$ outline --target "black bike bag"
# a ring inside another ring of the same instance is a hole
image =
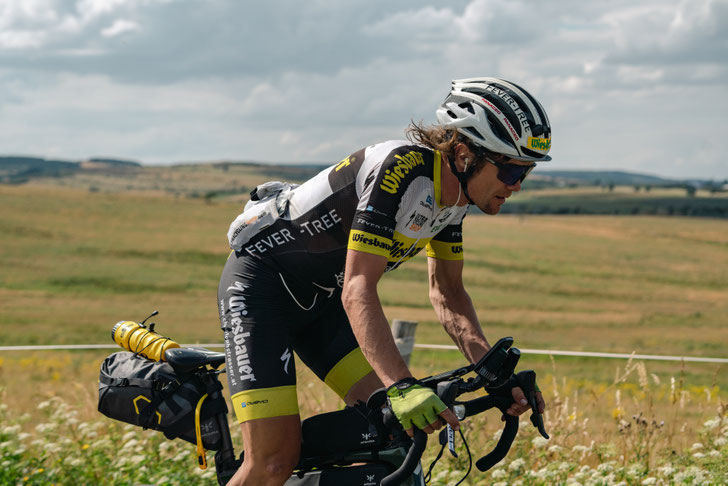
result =
[[[381,480],[392,472],[383,464],[367,464],[347,467],[330,467],[307,472],[301,476],[293,475],[283,486],[346,486],[350,485],[355,486],[379,486]]]
[[[376,429],[370,423],[366,417],[366,407],[347,407],[339,411],[321,414],[307,418],[302,423],[302,458],[358,451],[365,451],[375,449],[383,443]]]
[[[180,438],[197,445],[197,429],[200,434],[204,448],[210,450],[220,450],[222,437],[215,415],[227,413],[227,406],[221,393],[215,393],[216,399],[209,399],[209,395],[221,389],[220,381],[203,373],[190,373],[179,377],[168,363],[149,360],[130,352],[118,352],[107,357],[102,364],[99,379],[99,395],[98,410],[107,417],[127,423],[163,432],[168,439]]]

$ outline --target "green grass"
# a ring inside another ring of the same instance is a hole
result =
[[[728,224],[727,220],[668,217],[556,216],[468,216],[465,222],[466,284],[489,340],[512,335],[520,348],[728,357],[725,316],[728,312]],[[240,200],[173,197],[159,192],[106,193],[38,185],[0,188],[0,345],[110,343],[110,329],[118,320],[141,320],[157,308],[157,330],[181,342],[221,342],[216,302],[217,281],[228,253],[226,230],[241,208]],[[695,467],[721,470],[708,459],[693,459],[688,447],[700,438],[702,424],[713,415],[728,387],[725,369],[713,364],[648,362],[649,380],[655,380],[650,396],[637,382],[613,384],[625,361],[524,355],[520,366],[537,370],[552,412],[551,423],[569,433],[558,443],[565,449],[560,454],[530,447],[530,439],[519,444],[517,454],[534,458],[527,467],[554,477],[534,478],[523,484],[552,484],[579,475],[578,468],[587,465],[595,471],[600,461],[610,463],[627,479],[628,464],[593,447],[582,462],[570,448],[579,445],[589,448],[589,440],[575,441],[573,436],[586,431],[617,448],[628,447],[626,435],[617,432],[615,392],[619,389],[629,413],[649,412],[678,430],[664,435],[674,441],[676,473]],[[96,421],[95,390],[99,364],[108,350],[65,352],[7,352],[0,355],[0,387],[4,387],[3,404],[16,416],[28,409],[33,416],[21,424],[25,429],[40,418],[33,405],[56,396],[78,408],[81,420]],[[388,317],[420,321],[416,342],[450,344],[427,299],[427,261],[422,254],[383,278],[379,291]],[[338,399],[303,369],[298,383],[311,384],[298,390],[304,415],[340,407]],[[416,374],[423,375],[465,364],[458,352],[416,350],[411,365]],[[671,379],[682,381],[691,401],[677,412],[669,399]],[[592,419],[588,425],[569,425],[564,407],[579,398],[579,420]],[[84,474],[82,484],[93,484],[94,469],[74,470],[76,455],[59,474]],[[33,478],[36,470],[49,468],[27,458],[16,473]],[[505,467],[491,479],[512,482],[517,468]],[[547,469],[557,459],[574,466],[570,473]],[[103,447],[92,467],[105,468]],[[656,456],[668,450],[669,440],[663,439]],[[38,477],[36,484],[52,484],[52,479]],[[124,468],[125,479],[140,478]]]

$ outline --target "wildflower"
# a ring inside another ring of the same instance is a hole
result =
[[[47,452],[52,454],[60,452],[62,449],[58,444],[54,443],[47,443],[43,445],[43,449]]]
[[[12,442],[10,441],[7,441],[0,443],[0,449],[2,449],[9,448],[12,444]]]
[[[656,484],[657,480],[656,478],[652,477],[648,477],[644,479],[641,484],[645,486],[651,486]]]
[[[708,455],[711,457],[718,457],[722,454],[717,450],[711,450]]]
[[[126,442],[136,438],[138,435],[137,433],[133,432],[129,432],[123,436],[121,440],[121,442]]]
[[[20,432],[21,427],[19,426],[21,425],[15,425],[13,426],[7,426],[0,429],[0,433],[2,433],[10,435],[14,435]]]
[[[540,436],[536,436],[532,441],[531,440],[533,447],[538,448],[544,447],[548,442],[547,440]]]
[[[703,424],[707,429],[712,430],[720,426],[721,422],[721,418],[716,418],[707,421]]]
[[[693,456],[694,457],[698,459],[704,458],[705,456],[705,454],[703,453],[697,452],[699,453],[694,453]]]
[[[35,428],[36,432],[37,432],[41,434],[55,430],[57,426],[55,423],[40,423],[42,424],[38,424]]]
[[[51,400],[47,400],[38,404],[37,409],[39,410],[43,410],[47,408],[52,405],[50,401]]]
[[[131,439],[122,446],[122,449],[130,449],[138,445],[138,440],[134,439]]]
[[[614,466],[613,464],[608,462],[609,463],[603,463],[598,466],[597,469],[598,472],[603,474],[608,473],[614,471]]]
[[[703,449],[703,444],[699,443],[694,443],[691,447],[690,451],[697,451]]]
[[[90,445],[88,444],[82,444],[84,445],[80,448],[85,451],[85,450],[89,449]]]
[[[22,441],[32,436],[28,433],[23,432],[25,433],[20,433],[17,438],[18,438],[18,440]]]
[[[556,453],[561,451],[562,449],[562,447],[558,445],[551,445],[547,450],[547,452],[552,453]]]
[[[507,473],[502,469],[495,469],[491,474],[491,478],[494,479],[502,479],[506,477]]]
[[[715,445],[719,447],[720,447],[728,443],[728,439],[727,439],[723,437],[719,437],[719,438],[715,440]]]
[[[517,471],[521,469],[522,469],[525,464],[525,460],[522,458],[516,458],[508,467],[508,469],[512,471]]]
[[[131,456],[130,459],[131,464],[136,465],[146,460],[147,459],[146,456],[142,455],[133,455],[135,456]]]

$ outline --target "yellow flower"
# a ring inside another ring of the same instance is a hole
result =
[[[624,410],[620,407],[618,407],[612,410],[612,414],[613,418],[617,419],[622,417],[624,413]]]
[[[44,472],[44,468],[39,468],[38,470],[37,468],[36,474],[39,474]]]
[[[82,450],[86,450],[90,447],[89,444],[85,444],[82,446]]]

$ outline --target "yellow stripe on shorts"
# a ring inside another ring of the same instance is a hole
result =
[[[352,387],[355,384],[365,376],[373,371],[370,365],[364,356],[360,348],[356,348],[345,356],[329,371],[324,380],[327,385],[343,399]]]
[[[237,393],[231,397],[234,409],[239,423],[261,418],[268,418],[291,415],[299,415],[299,410],[295,385],[268,388],[247,390]]]

